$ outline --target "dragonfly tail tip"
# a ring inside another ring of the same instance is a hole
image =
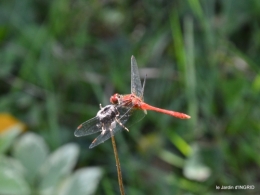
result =
[[[185,119],[189,119],[192,118],[188,115],[187,114]]]

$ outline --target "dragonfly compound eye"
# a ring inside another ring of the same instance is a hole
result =
[[[111,96],[110,101],[112,104],[117,104],[118,102],[118,98],[116,93],[115,95]]]

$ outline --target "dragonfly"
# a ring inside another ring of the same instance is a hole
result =
[[[148,109],[149,110],[159,112],[165,114],[182,119],[189,119],[190,117],[189,115],[182,113],[174,111],[163,109],[156,107],[150,105],[144,102],[144,93],[145,79],[142,87],[138,69],[138,68],[136,60],[134,56],[132,56],[131,59],[131,94],[123,95],[121,95],[117,93],[110,97],[110,101],[113,105],[117,105],[123,107],[128,107],[131,109],[139,109],[143,110],[146,114]]]
[[[100,109],[95,117],[79,125],[73,134],[77,137],[85,136],[99,132],[101,132],[101,133],[98,137],[94,139],[89,148],[92,148],[102,143],[112,137],[116,133],[124,129],[128,131],[129,131],[124,125],[130,117],[131,113],[128,108],[120,106],[114,105],[108,105],[104,107],[102,107],[100,103]]]

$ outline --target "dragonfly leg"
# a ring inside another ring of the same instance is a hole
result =
[[[118,124],[120,125],[126,130],[129,132],[128,128],[123,125],[117,118],[114,119],[118,122],[116,123],[120,123]]]

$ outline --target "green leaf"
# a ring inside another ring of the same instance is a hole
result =
[[[19,134],[22,130],[22,126],[20,124],[16,124],[18,125],[15,125],[7,129],[7,130],[0,134],[0,154],[2,154],[9,149],[9,148],[13,142],[13,141]]]
[[[77,145],[75,144],[67,144],[58,149],[53,153],[52,153],[43,165],[40,172],[40,187],[39,185],[40,194],[45,195],[52,194],[59,183],[59,182],[69,174],[70,174],[72,170],[76,163],[79,153],[79,149]]]
[[[26,170],[26,176],[28,180],[32,183],[34,182],[35,176],[45,160],[46,160],[48,153],[48,149],[46,144],[43,139],[39,136],[33,133],[26,133],[20,138],[14,146],[13,150],[13,154],[16,159],[19,160]]]
[[[57,194],[60,195],[79,195],[94,194],[96,190],[102,175],[102,169],[98,167],[92,167],[90,168],[85,168],[77,170],[74,174],[67,179],[63,183],[59,189]]]
[[[174,166],[181,168],[183,167],[184,162],[183,158],[180,157],[172,152],[166,150],[162,150],[162,152],[161,150],[159,154],[158,152],[159,157],[164,161]]]
[[[25,180],[22,174],[22,172],[23,168],[19,162],[13,159],[2,156],[0,158],[0,194],[17,195],[26,195],[30,194],[30,189],[28,184]]]
[[[0,159],[0,167],[4,167],[8,169],[15,170],[15,172],[21,175],[24,175],[25,171],[25,169],[20,162],[13,158],[4,156],[1,156]]]

